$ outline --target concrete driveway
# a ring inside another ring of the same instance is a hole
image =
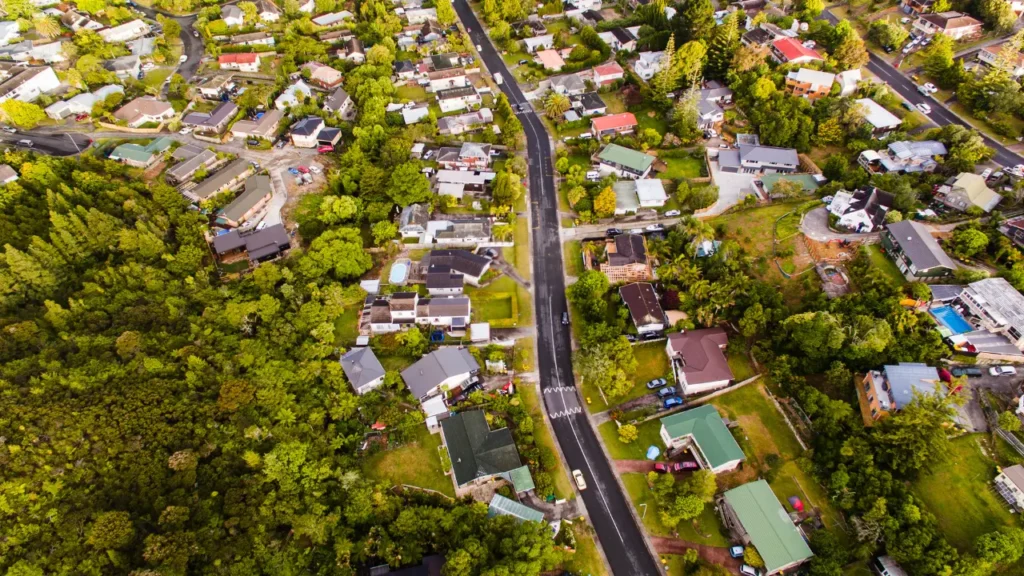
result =
[[[700,217],[712,217],[721,214],[730,208],[741,203],[749,195],[756,195],[753,184],[755,178],[754,174],[722,172],[716,160],[709,160],[709,168],[713,181],[719,190],[719,197],[717,202],[708,210],[700,215]]]
[[[873,242],[879,238],[879,233],[860,233],[856,234],[842,233],[835,232],[829,229],[828,224],[828,213],[825,207],[821,206],[812,210],[805,215],[801,224],[801,231],[808,237],[816,241],[823,242],[834,240],[865,241]]]

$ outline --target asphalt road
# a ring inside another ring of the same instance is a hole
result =
[[[505,80],[500,87],[512,105],[524,104],[526,112],[518,114],[526,134],[531,204],[534,289],[538,344],[538,369],[545,406],[561,449],[571,469],[582,471],[588,488],[580,493],[614,574],[621,575],[661,575],[657,561],[651,555],[625,495],[620,490],[614,472],[604,454],[574,386],[569,328],[561,324],[562,313],[567,312],[556,191],[554,183],[551,144],[544,125],[529,107],[522,92],[465,0],[455,0],[454,7],[475,44],[481,47],[481,58],[491,73],[500,72]]]
[[[921,95],[917,90],[916,84],[894,67],[879,56],[869,52],[870,59],[866,67],[872,73],[887,83],[894,90],[913,105],[920,103],[927,103],[932,108],[932,112],[927,116],[931,121],[939,126],[958,124],[977,131],[974,127],[970,125],[933,98]],[[986,144],[995,150],[994,161],[1005,167],[1011,167],[1020,164],[1024,164],[1024,157],[1016,153],[985,135],[981,134]],[[822,17],[834,25],[839,22],[837,18],[827,10],[822,13]]]
[[[190,80],[197,72],[202,58],[205,52],[205,47],[202,39],[193,36],[193,25],[196,21],[196,15],[178,16],[165,13],[151,8],[136,4],[135,8],[151,19],[155,20],[158,14],[168,17],[176,21],[181,27],[180,38],[183,44],[183,53],[189,57],[185,63],[179,65],[176,71],[186,80]]]
[[[27,149],[53,156],[69,156],[82,152],[91,145],[93,141],[89,135],[80,133],[46,134],[20,132],[13,134],[2,132],[0,136],[0,143],[12,145],[18,148]],[[27,140],[32,141],[32,147],[25,146],[19,142]]]

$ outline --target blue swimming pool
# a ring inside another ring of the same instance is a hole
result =
[[[403,284],[406,280],[408,271],[408,265],[404,262],[400,261],[394,263],[390,271],[389,278],[389,283],[395,285]]]
[[[962,334],[973,330],[972,326],[955,310],[950,306],[944,306],[935,308],[930,311],[937,321],[955,334]]]

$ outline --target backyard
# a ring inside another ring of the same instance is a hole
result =
[[[440,435],[431,434],[424,425],[417,427],[412,440],[406,445],[378,453],[366,458],[363,464],[363,470],[367,477],[396,485],[405,484],[438,491],[454,498],[454,490],[452,480],[441,471],[442,464],[438,449],[441,445]]]
[[[676,180],[682,178],[692,179],[702,177],[701,171],[704,164],[702,160],[693,157],[687,154],[683,156],[675,156],[659,158],[667,165],[667,169],[663,172],[659,174],[659,178]]]
[[[863,249],[867,254],[872,267],[880,271],[891,279],[898,285],[903,285],[907,281],[896,265],[884,252],[879,245],[875,244],[863,246]]]
[[[728,538],[722,531],[721,525],[713,505],[706,505],[701,515],[695,520],[697,527],[690,521],[683,521],[679,523],[674,531],[663,525],[656,501],[648,485],[645,474],[633,473],[622,474],[622,480],[637,511],[641,518],[648,533],[655,536],[670,537],[674,536],[673,532],[678,533],[678,537],[689,542],[713,546],[723,547],[729,544]]]
[[[398,87],[396,94],[399,100],[407,100],[419,102],[427,100],[428,96],[425,88],[421,86],[413,84],[405,84]]]
[[[583,272],[584,266],[582,256],[582,249],[581,242],[577,240],[573,240],[566,242],[563,246],[563,256],[567,275],[572,276],[578,276]]]

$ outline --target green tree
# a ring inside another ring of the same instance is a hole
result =
[[[677,26],[677,32],[684,42],[708,40],[714,27],[714,8],[710,0],[696,0],[686,3],[676,16]]]
[[[874,21],[871,25],[869,31],[869,37],[874,40],[883,47],[896,48],[902,46],[909,36],[909,32],[901,25],[895,22],[883,18]]]
[[[60,34],[60,25],[56,19],[46,16],[38,17],[33,20],[33,26],[39,34],[47,38],[54,38]]]
[[[417,203],[428,201],[432,196],[428,179],[421,171],[420,162],[412,161],[398,166],[392,173],[387,192],[388,196],[397,204],[402,207]]]
[[[1004,527],[999,530],[984,534],[977,539],[975,545],[976,552],[981,560],[996,565],[1008,565],[1017,562],[1024,553],[1024,530],[1016,527]]]
[[[309,251],[299,260],[299,270],[309,278],[319,278],[329,273],[333,273],[334,277],[340,280],[356,278],[372,268],[372,260],[369,254],[364,251],[359,230],[352,228],[339,228],[329,230],[311,242]]]
[[[960,227],[955,229],[951,238],[950,243],[953,254],[963,259],[969,259],[987,248],[989,241],[988,236],[983,232],[975,228],[969,227]]]
[[[0,111],[6,121],[24,129],[31,129],[35,127],[47,117],[41,107],[33,103],[25,102],[18,100],[11,99],[3,102],[0,106]]]
[[[130,513],[122,511],[111,511],[97,515],[88,533],[87,542],[94,547],[101,550],[117,550],[125,548],[130,545],[135,535],[135,530],[132,523]]]
[[[437,0],[435,6],[437,13],[437,22],[446,28],[454,24],[456,20],[456,14],[451,2],[451,0]]]
[[[351,196],[326,196],[320,206],[320,210],[319,219],[326,224],[331,225],[345,221],[354,219],[360,211],[361,207],[361,203],[358,199]]]
[[[871,429],[881,451],[879,457],[884,459],[898,475],[912,475],[923,469],[930,469],[943,465],[948,457],[949,449],[947,426],[955,414],[950,397],[937,393],[918,395],[898,412],[884,419],[881,424]]]
[[[660,63],[660,69],[653,77],[650,82],[651,91],[657,99],[662,99],[676,88],[681,78],[682,72],[680,65],[680,60],[676,57],[675,40],[674,34],[670,35]]]
[[[720,26],[715,27],[707,54],[707,62],[705,73],[708,77],[717,78],[724,78],[730,67],[737,49],[740,45],[740,23],[741,15],[739,11],[734,11],[725,18]],[[823,0],[811,0],[820,3]]]
[[[757,549],[752,546],[748,546],[744,548],[744,553],[743,557],[744,563],[756,568],[764,568],[765,566],[764,562],[761,556],[758,552]]]
[[[544,99],[544,110],[546,115],[550,118],[554,120],[560,119],[565,112],[571,107],[571,103],[568,98],[564,95],[552,92]]]
[[[851,28],[850,32],[841,39],[832,52],[831,56],[839,68],[844,69],[857,69],[867,64],[869,57],[864,42],[856,31]]]
[[[524,190],[519,177],[504,169],[496,174],[492,184],[492,198],[495,204],[499,206],[513,206],[523,194]]]
[[[627,444],[631,443],[638,439],[638,432],[636,426],[629,424],[623,424],[618,429],[618,435],[620,442]]]
[[[393,239],[398,235],[398,226],[393,222],[386,220],[381,220],[371,225],[371,232],[374,238],[374,242],[377,246],[381,246]]]
[[[954,63],[954,53],[953,40],[948,36],[941,33],[933,35],[931,44],[924,51],[924,60],[923,67],[926,73],[940,84],[945,84],[948,73],[953,67]]]
[[[1022,426],[1019,417],[1011,411],[1006,411],[999,413],[998,422],[999,427],[1010,432],[1016,432],[1020,430]]]
[[[595,213],[600,217],[608,217],[614,214],[616,206],[617,198],[613,189],[610,186],[603,189],[594,199],[593,205]]]

